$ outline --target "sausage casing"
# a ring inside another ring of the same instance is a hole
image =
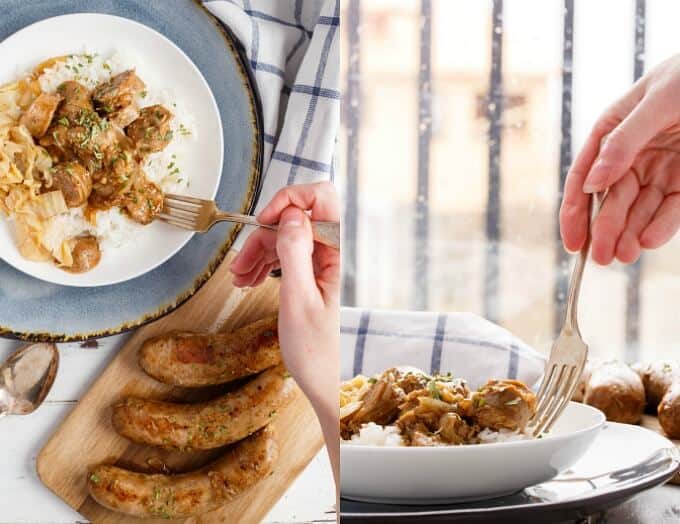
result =
[[[296,383],[281,364],[264,372],[240,388],[207,402],[194,404],[182,404],[129,397],[113,407],[112,423],[119,434],[135,442],[173,449],[212,449],[238,441],[265,426],[275,417],[277,411],[293,399],[297,390]]]
[[[20,124],[25,126],[33,137],[40,138],[45,135],[53,118],[58,106],[62,99],[61,96],[45,93],[43,93],[36,98],[31,105],[22,116],[20,120]]]
[[[636,363],[632,367],[638,374],[642,380],[644,386],[648,408],[654,412],[667,391],[673,383],[680,380],[680,368],[677,362],[663,361],[649,363]]]
[[[267,427],[232,447],[221,458],[205,467],[193,472],[175,475],[138,473],[110,465],[98,465],[88,473],[88,488],[91,495],[99,504],[114,511],[138,517],[153,518],[178,518],[194,516],[213,510],[226,503],[271,473],[278,456],[278,449],[272,430]]]
[[[641,420],[645,404],[645,391],[640,377],[628,365],[618,362],[608,362],[597,368],[593,369],[585,389],[584,402],[598,408],[606,415],[607,420],[618,422],[635,424]]]
[[[251,375],[280,363],[281,357],[279,346],[277,326],[277,317],[270,317],[250,324],[231,333],[219,334],[177,333],[156,337],[146,341],[140,350],[139,357],[140,366],[150,376],[165,383],[187,387],[197,387],[228,382],[246,376]]]
[[[675,439],[680,439],[680,382],[674,382],[668,389],[662,399],[658,406],[658,419],[661,426],[668,437]]]

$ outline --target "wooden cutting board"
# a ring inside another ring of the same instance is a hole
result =
[[[144,374],[137,364],[136,353],[141,343],[151,336],[172,330],[231,330],[275,312],[278,306],[278,282],[272,278],[258,289],[243,291],[232,286],[228,265],[233,256],[228,256],[212,278],[194,297],[170,315],[137,331],[114,358],[43,448],[37,459],[37,472],[43,483],[78,512],[94,523],[163,522],[168,520],[141,520],[114,513],[98,505],[87,493],[86,473],[90,465],[106,462],[150,472],[164,464],[178,473],[202,466],[220,454],[219,450],[185,453],[165,451],[131,443],[117,434],[110,423],[111,406],[124,396],[130,395],[161,399],[198,400],[218,393],[220,388],[198,392],[162,385]],[[321,430],[312,408],[300,391],[294,401],[278,413],[274,422],[280,454],[273,474],[228,504],[213,512],[184,521],[194,523],[227,522],[237,524],[259,523],[320,449],[323,442]]]

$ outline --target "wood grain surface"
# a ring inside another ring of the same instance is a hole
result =
[[[137,331],[114,358],[41,450],[37,460],[38,475],[44,484],[81,514],[96,523],[153,522],[158,520],[144,520],[114,513],[98,505],[87,493],[86,473],[89,466],[103,462],[112,463],[142,471],[152,471],[163,463],[176,472],[186,471],[202,466],[216,457],[220,450],[185,453],[163,450],[131,443],[116,433],[110,422],[111,406],[124,396],[132,395],[150,398],[194,401],[220,393],[225,387],[190,390],[168,386],[155,381],[143,373],[137,364],[137,350],[145,339],[172,329],[202,331],[231,330],[275,312],[278,304],[278,282],[271,279],[258,289],[243,291],[233,287],[228,269],[229,256],[208,283],[189,301],[170,315]],[[321,448],[323,442],[321,430],[312,408],[303,394],[299,391],[293,403],[278,412],[274,424],[281,455],[272,475],[218,510],[184,522],[200,523],[227,522],[238,524],[258,523]]]

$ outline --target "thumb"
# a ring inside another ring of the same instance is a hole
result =
[[[663,126],[654,107],[653,100],[649,96],[643,99],[631,112],[603,141],[599,154],[586,179],[583,188],[583,192],[590,193],[603,191],[621,179],[631,168],[637,156],[648,143],[659,133]]]
[[[307,215],[297,207],[290,206],[281,213],[278,228],[276,248],[282,271],[281,284],[281,292],[283,296],[289,290],[299,298],[301,294],[309,297],[308,293],[318,293],[315,278],[312,256],[314,245],[310,221]]]

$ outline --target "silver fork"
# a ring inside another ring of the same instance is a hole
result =
[[[216,222],[227,221],[256,226],[272,230],[277,230],[279,226],[259,223],[254,216],[225,212],[218,209],[214,201],[181,195],[171,194],[165,194],[163,212],[159,215],[160,219],[172,225],[192,231],[207,232]],[[319,243],[335,249],[340,249],[340,227],[339,222],[312,221],[312,228],[314,240]]]
[[[578,325],[577,305],[581,282],[591,243],[591,224],[596,217],[606,197],[606,192],[594,195],[591,199],[587,237],[575,265],[570,279],[564,324],[558,337],[552,347],[549,359],[546,365],[543,380],[537,395],[537,404],[536,411],[529,424],[529,428],[536,437],[550,429],[568,404],[577,386],[588,356],[588,348],[582,339]]]

